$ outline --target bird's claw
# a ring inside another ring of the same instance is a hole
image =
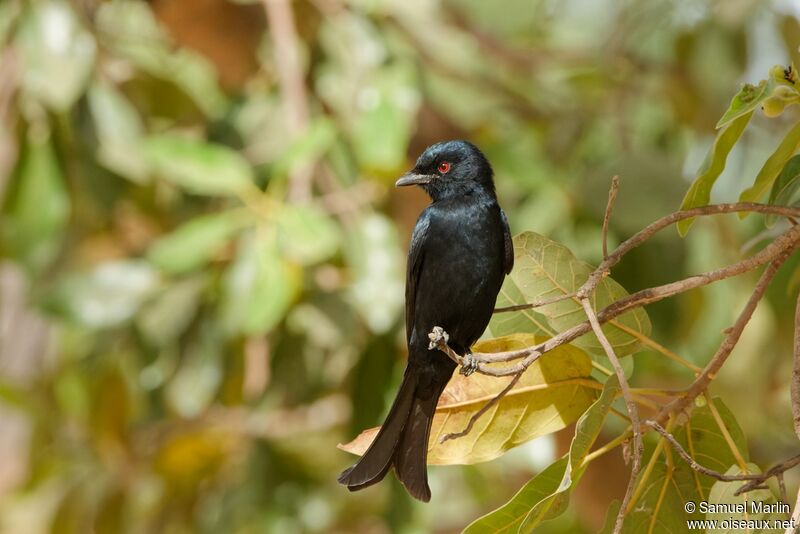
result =
[[[429,350],[433,350],[440,347],[442,345],[446,345],[449,341],[449,335],[443,328],[439,326],[435,326],[432,330],[428,335],[430,341],[428,348]]]
[[[478,366],[477,360],[473,357],[471,353],[466,353],[462,358],[462,362],[459,372],[462,376],[468,377],[477,370]]]

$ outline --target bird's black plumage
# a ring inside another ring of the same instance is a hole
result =
[[[406,334],[409,358],[401,386],[384,424],[370,447],[359,461],[340,475],[339,482],[355,491],[379,482],[392,467],[411,495],[425,502],[430,500],[426,466],[428,441],[436,403],[457,365],[441,352],[428,350],[428,333],[437,325],[449,333],[449,344],[457,353],[466,354],[488,325],[503,278],[513,268],[513,249],[507,220],[496,199],[491,166],[480,150],[469,142],[459,140],[438,143],[427,148],[417,161],[413,170],[398,180],[397,185],[421,185],[433,201],[420,215],[413,232],[408,257],[406,285]]]

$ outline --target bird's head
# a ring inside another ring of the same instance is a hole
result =
[[[477,147],[463,139],[437,143],[428,147],[419,157],[413,169],[404,175],[396,182],[395,186],[420,185],[434,201],[471,194],[482,191],[494,195],[493,172],[487,159]]]

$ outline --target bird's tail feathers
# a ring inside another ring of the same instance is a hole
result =
[[[382,480],[391,467],[395,452],[415,403],[414,395],[417,384],[416,375],[407,369],[398,393],[386,419],[376,437],[366,452],[356,464],[346,470],[339,476],[338,481],[352,491],[356,491],[374,484]]]

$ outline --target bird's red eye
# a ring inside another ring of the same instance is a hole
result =
[[[438,166],[438,171],[443,174],[449,172],[451,166],[450,163],[446,162],[440,162]]]

